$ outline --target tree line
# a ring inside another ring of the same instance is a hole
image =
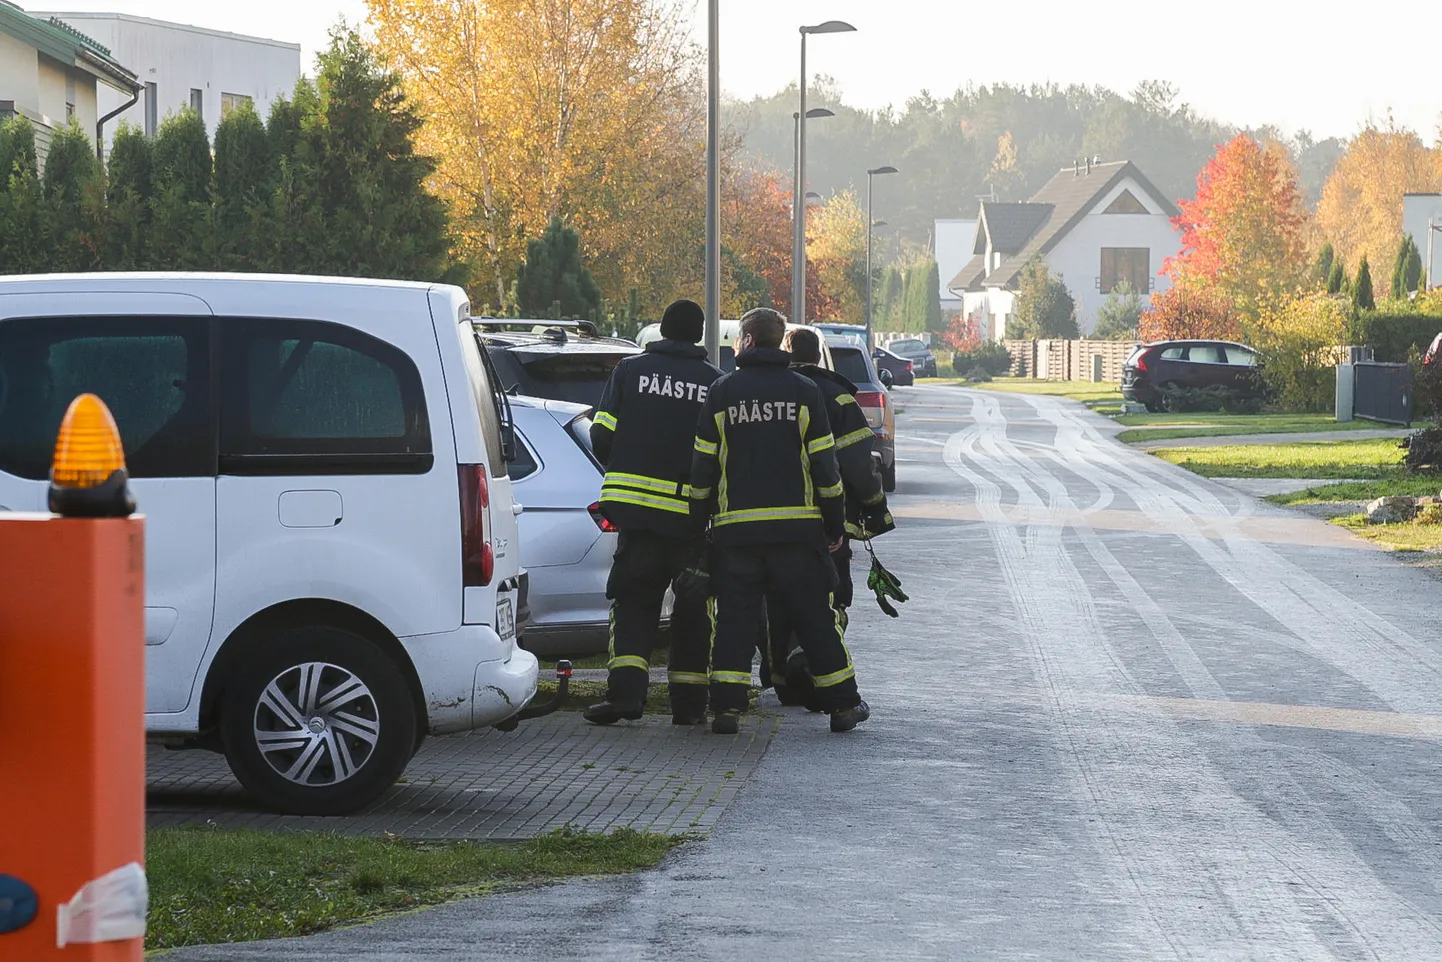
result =
[[[220,123],[212,146],[202,118],[190,109],[168,117],[152,139],[130,124],[119,127],[104,165],[84,131],[75,123],[54,132],[40,173],[33,127],[24,117],[10,118],[0,131],[0,272],[123,270],[224,270],[465,281],[465,266],[452,258],[446,206],[426,188],[436,164],[414,150],[412,140],[423,121],[401,91],[399,78],[383,69],[355,33],[338,32],[319,59],[316,81],[300,80],[291,97],[276,101],[265,124],[248,104],[231,111]]]

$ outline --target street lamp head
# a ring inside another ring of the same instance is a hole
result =
[[[857,31],[854,26],[842,21],[832,20],[813,26],[803,26],[799,28],[802,34],[817,34],[851,32]]]
[[[813,108],[806,111],[806,118],[811,119],[835,116],[834,112],[825,108]]]
[[[892,166],[883,166],[874,169],[870,169],[867,171],[868,175],[877,175],[894,174],[899,172],[898,169]]]

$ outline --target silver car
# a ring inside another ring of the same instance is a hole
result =
[[[576,403],[523,396],[510,398],[516,430],[516,444],[510,472],[517,501],[525,507],[519,519],[521,563],[528,572],[530,621],[521,640],[526,649],[542,655],[579,655],[606,651],[608,644],[609,603],[605,597],[606,583],[616,546],[615,529],[600,515],[598,502],[602,470],[591,452],[589,407]]]

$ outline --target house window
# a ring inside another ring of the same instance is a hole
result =
[[[144,132],[146,136],[156,136],[158,124],[158,91],[157,84],[152,82],[145,83]]]
[[[1146,207],[1128,190],[1123,190],[1105,210],[1104,214],[1145,214],[1149,213]]]
[[[190,108],[203,118],[204,117],[203,100],[203,90],[191,87],[190,92]]]
[[[221,102],[222,120],[226,117],[234,110],[244,105],[253,103],[251,96],[223,92],[221,95]]]
[[[1108,293],[1122,281],[1128,281],[1133,291],[1144,294],[1150,292],[1150,248],[1102,248],[1099,290],[1104,294]]]

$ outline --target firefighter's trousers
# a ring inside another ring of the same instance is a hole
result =
[[[644,705],[649,681],[649,661],[657,640],[665,592],[677,575],[696,560],[694,543],[690,539],[672,537],[641,529],[621,530],[606,591],[611,602],[607,700],[616,703]],[[693,714],[705,711],[715,610],[713,600],[696,603],[676,602],[671,617],[671,644],[668,677],[673,715]]]

